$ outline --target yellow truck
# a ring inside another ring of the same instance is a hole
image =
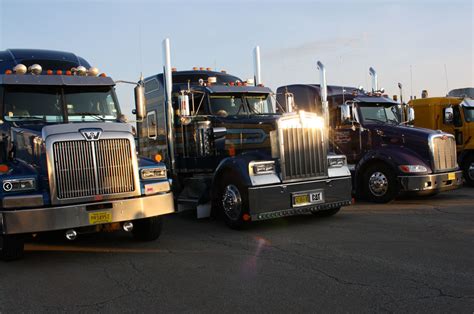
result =
[[[427,97],[424,95],[419,99],[410,100],[409,105],[415,110],[415,115],[414,126],[438,130],[453,134],[455,137],[457,150],[458,162],[463,171],[466,184],[474,187],[474,101],[471,88],[466,89],[460,89],[451,91],[447,97]]]

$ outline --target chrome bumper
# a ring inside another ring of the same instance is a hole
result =
[[[15,210],[8,211],[6,210],[0,211],[0,234],[10,234],[31,233],[76,228],[94,225],[90,223],[89,214],[96,212],[102,212],[106,211],[111,213],[111,220],[106,223],[112,223],[132,220],[174,213],[173,192],[168,192],[148,196],[144,196],[137,198],[80,204],[64,206],[43,208]],[[98,209],[102,204],[106,209]],[[91,207],[96,209],[90,211]]]
[[[417,192],[421,193],[438,192],[450,190],[458,188],[462,185],[462,171],[455,171],[453,172],[436,174],[415,176],[399,176],[401,187],[401,192]],[[448,176],[454,174],[454,179]]]
[[[319,180],[297,182],[282,184],[253,187],[249,187],[249,200],[250,214],[253,220],[261,220],[281,217],[308,213],[313,211],[329,209],[343,206],[350,205],[352,200],[351,191],[351,176],[347,176],[336,178],[330,178]],[[292,195],[314,190],[322,190],[324,194],[324,201],[323,203],[297,207],[293,207]]]

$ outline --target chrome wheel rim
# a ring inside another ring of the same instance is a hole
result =
[[[369,181],[369,188],[372,194],[376,196],[382,196],[386,194],[388,190],[388,180],[386,176],[383,173],[379,172],[375,172],[370,176]]]
[[[232,220],[238,220],[240,216],[241,212],[242,202],[241,195],[238,189],[235,185],[231,184],[224,189],[222,200],[222,205],[226,216]]]
[[[472,163],[471,163],[468,169],[468,175],[471,180],[474,180],[474,162]]]

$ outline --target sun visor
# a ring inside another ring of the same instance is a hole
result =
[[[466,98],[465,98],[460,105],[464,107],[474,108],[474,99]]]

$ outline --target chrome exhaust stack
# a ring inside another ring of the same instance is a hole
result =
[[[317,66],[320,72],[320,94],[322,106],[322,110],[325,126],[327,129],[329,126],[329,111],[327,97],[327,88],[326,71],[325,67],[322,63],[322,62],[318,61]]]
[[[377,74],[374,68],[370,67],[369,69],[369,73],[372,78],[372,91],[373,93],[378,91],[378,79]]]
[[[71,229],[66,231],[65,236],[67,240],[72,241],[76,239],[78,234],[77,233],[75,230]]]
[[[260,53],[260,47],[258,46],[257,45],[254,49],[253,53],[254,57],[254,82],[255,86],[262,84],[261,76],[261,72]]]
[[[172,106],[172,74],[171,61],[170,46],[170,42],[169,38],[165,38],[162,43],[163,49],[163,71],[165,104],[167,116],[168,150],[169,157],[170,159],[169,164],[171,173],[174,173],[175,167],[174,140],[175,142],[174,131],[174,114]]]

